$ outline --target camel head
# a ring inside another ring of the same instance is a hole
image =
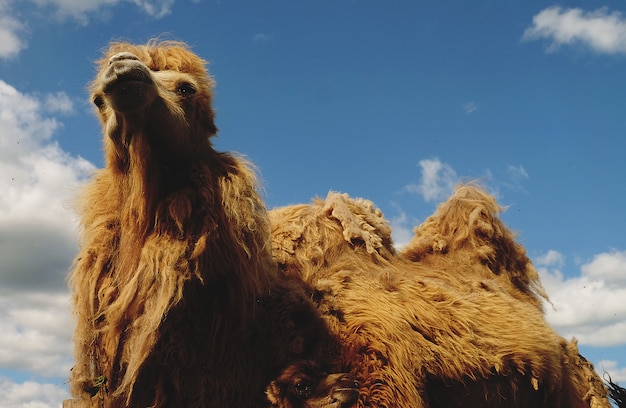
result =
[[[277,379],[271,382],[267,389],[266,393],[274,408],[345,408],[353,406],[357,401],[359,393],[359,384],[352,375],[345,373],[328,374],[315,362],[307,360],[301,360],[286,368]]]
[[[175,42],[158,43],[154,41],[144,45],[135,45],[124,43],[112,43],[99,63],[99,71],[91,87],[91,99],[96,107],[104,131],[108,165],[112,165],[123,171],[127,171],[133,156],[151,157],[162,166],[180,166],[193,160],[194,154],[205,151],[210,147],[209,138],[215,134],[214,113],[211,106],[213,82],[206,68],[206,62],[188,50],[184,44]]]

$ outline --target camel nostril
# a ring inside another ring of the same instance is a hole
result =
[[[340,377],[339,381],[340,381],[345,384],[358,384],[358,380],[354,379],[354,377],[348,374],[344,374]]]
[[[109,65],[113,64],[115,62],[125,60],[139,60],[139,58],[133,54],[129,52],[120,52],[110,57],[109,61]]]

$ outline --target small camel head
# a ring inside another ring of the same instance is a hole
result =
[[[351,374],[343,373],[327,374],[319,365],[312,361],[303,360],[286,368],[276,380],[272,381],[267,389],[266,393],[274,408],[345,408],[353,406],[358,401],[359,391],[359,383]]]

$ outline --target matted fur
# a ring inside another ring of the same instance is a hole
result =
[[[341,258],[348,247],[352,251],[357,251],[360,256],[352,257],[351,262],[360,262],[363,271],[367,270],[369,263],[382,264],[395,258],[396,252],[392,242],[391,230],[381,211],[373,205],[371,201],[359,198],[353,199],[346,194],[330,193],[326,200],[314,200],[314,205],[303,204],[270,210],[270,218],[272,222],[272,243],[273,255],[282,269],[283,274],[290,277],[298,277],[309,283],[314,283],[321,279],[334,274],[335,268],[327,268],[326,261]],[[341,231],[330,227],[334,224],[342,225]]]
[[[350,371],[361,384],[359,406],[416,407],[609,407],[605,390],[586,378],[597,376],[588,366],[580,363],[575,343],[569,343],[555,332],[545,321],[542,310],[535,303],[511,295],[511,285],[485,275],[483,262],[474,260],[444,268],[412,261],[394,254],[389,228],[381,213],[367,200],[350,198],[344,194],[330,193],[325,200],[316,199],[313,203],[270,210],[274,255],[287,275],[298,275],[317,290],[315,298],[333,333],[338,336],[343,347],[338,371]]]
[[[100,70],[90,89],[103,127],[106,164],[85,188],[77,206],[82,225],[81,248],[69,277],[77,323],[74,339],[76,364],[71,373],[70,387],[73,395],[109,407],[127,406],[186,407],[221,406],[254,407],[267,405],[263,391],[272,378],[296,358],[323,355],[328,332],[300,284],[280,279],[269,249],[269,224],[265,207],[256,190],[256,178],[250,163],[239,157],[213,150],[210,139],[216,132],[211,104],[213,82],[202,60],[181,43],[152,41],[146,45],[113,43],[98,64]]]
[[[548,300],[547,296],[540,282],[538,274],[527,255],[523,246],[516,242],[515,236],[499,217],[502,208],[490,194],[477,184],[464,184],[456,187],[452,196],[438,207],[436,211],[414,230],[414,238],[401,250],[401,255],[425,265],[441,268],[461,268],[465,265],[472,264],[476,266],[470,270],[479,277],[497,279],[505,287],[509,287],[509,293],[515,297],[528,301],[541,308],[543,300]]]

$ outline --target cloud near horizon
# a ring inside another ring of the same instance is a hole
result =
[[[65,289],[65,277],[68,265],[76,250],[76,226],[71,209],[71,199],[77,188],[94,170],[94,166],[84,159],[71,156],[62,150],[52,137],[61,126],[57,119],[51,117],[45,101],[52,99],[64,101],[63,112],[71,111],[71,100],[63,94],[46,95],[41,100],[36,97],[19,93],[16,89],[0,80],[0,175],[0,190],[4,192],[0,197],[0,256],[3,260],[3,270],[0,276],[0,286],[1,290],[22,289],[41,289],[61,291]]]
[[[16,384],[5,378],[0,377],[0,395],[2,395],[2,401],[1,406],[4,408],[35,408],[60,407],[62,402],[67,396],[67,392],[58,387],[58,385],[47,383],[44,384],[32,381],[27,381],[20,384]]]
[[[94,166],[83,158],[73,156],[62,150],[53,137],[63,126],[54,115],[70,114],[73,110],[71,99],[63,92],[38,96],[21,93],[0,79],[0,192],[0,257],[2,264],[0,271],[0,369],[26,373],[37,378],[58,379],[55,383],[41,383],[29,381],[17,384],[0,377],[0,393],[3,397],[0,406],[6,407],[47,406],[59,406],[67,393],[64,382],[68,377],[72,362],[72,342],[73,324],[70,314],[70,303],[66,283],[66,276],[77,249],[77,224],[71,208],[72,199],[77,189],[94,170]]]
[[[543,39],[549,42],[547,52],[553,52],[564,46],[581,45],[597,53],[612,54],[626,54],[626,20],[620,11],[610,12],[606,6],[593,11],[586,11],[579,8],[565,8],[554,6],[543,10],[533,17],[533,24],[523,32],[522,40],[534,40]]]
[[[580,266],[580,273],[566,278],[561,269],[566,266],[566,257],[557,251],[551,250],[545,254],[536,258],[534,262],[541,277],[542,282],[550,298],[551,304],[546,304],[546,313],[548,321],[565,338],[576,337],[581,345],[601,347],[626,345],[626,283],[626,251],[614,251],[597,254],[591,261]]]

